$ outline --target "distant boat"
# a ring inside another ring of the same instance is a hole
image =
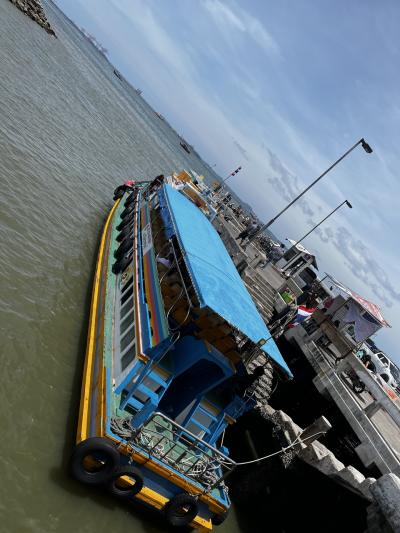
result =
[[[180,144],[183,149],[189,154],[191,153],[189,148],[187,144],[185,142],[181,141]]]

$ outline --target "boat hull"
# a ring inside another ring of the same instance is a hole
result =
[[[118,449],[120,465],[135,465],[141,472],[144,482],[143,488],[133,498],[136,502],[140,502],[153,509],[163,511],[171,498],[181,493],[201,494],[198,485],[171,469],[156,458],[134,446],[113,432],[110,424],[112,416],[115,412],[121,400],[121,395],[116,393],[112,367],[113,331],[114,326],[112,312],[116,276],[111,272],[114,261],[114,252],[118,244],[115,238],[117,234],[116,228],[121,221],[120,215],[124,208],[125,196],[115,202],[107,218],[101,238],[94,279],[88,333],[87,346],[83,374],[80,407],[76,441],[77,445],[89,439],[101,438]],[[212,515],[224,515],[230,507],[228,503],[223,504],[209,494],[203,494],[198,498],[199,512],[190,525],[197,530],[205,532],[212,529]],[[136,328],[140,327],[140,316],[136,310]],[[141,355],[145,359],[145,354]]]

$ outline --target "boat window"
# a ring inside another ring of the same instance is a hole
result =
[[[123,320],[127,314],[133,307],[133,294],[123,305],[120,310],[120,316],[121,320]]]
[[[121,368],[123,372],[134,359],[136,354],[136,347],[134,343],[129,350],[125,353],[121,360]]]
[[[121,299],[121,307],[126,302],[129,297],[133,295],[133,285],[131,285],[129,289],[124,293]]]
[[[120,327],[120,333],[121,337],[122,337],[129,326],[133,325],[134,319],[134,313],[133,306],[132,308],[128,314],[126,314],[126,315],[122,321]]]
[[[121,352],[125,352],[123,351],[131,344],[135,337],[135,329],[133,325],[132,326],[132,327],[128,329],[128,330],[122,338],[121,341]]]
[[[131,276],[128,281],[124,284],[121,290],[122,295],[123,294],[125,293],[127,289],[131,287],[133,283],[133,276]]]

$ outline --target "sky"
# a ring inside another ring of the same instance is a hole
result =
[[[392,328],[383,329],[374,340],[400,365],[399,331],[400,311],[400,266],[399,262],[400,192],[399,168],[400,80],[400,3],[396,0],[334,0],[166,0],[57,0],[57,5],[77,24],[86,28],[108,51],[108,58],[134,86],[142,89],[145,99],[170,122],[223,178],[241,164],[243,170],[230,180],[230,186],[243,200],[250,204],[261,219],[266,222],[362,137],[370,144],[374,151],[370,156],[359,146],[270,228],[280,238],[298,239],[346,198],[354,208],[343,207],[302,243],[316,255],[321,277],[326,271],[358,293],[378,304]]]

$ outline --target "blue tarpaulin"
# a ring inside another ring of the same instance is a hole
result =
[[[187,267],[202,307],[208,307],[256,343],[263,339],[270,339],[262,348],[267,354],[289,373],[291,373],[270,334],[242,280],[219,235],[207,218],[197,207],[182,194],[168,185],[164,185],[164,190],[166,199],[175,233],[181,247]]]

